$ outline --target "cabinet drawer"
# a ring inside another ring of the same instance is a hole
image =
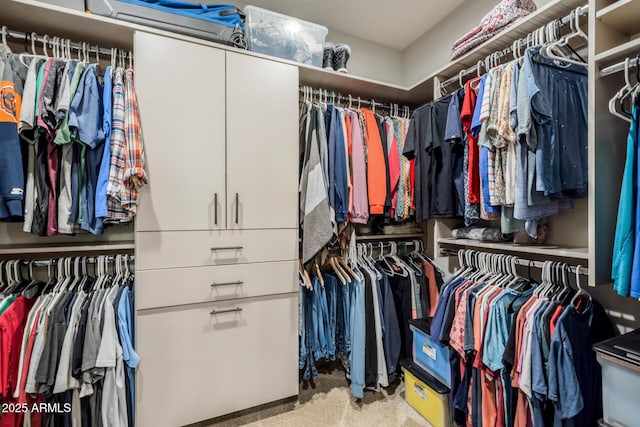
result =
[[[272,230],[193,231],[167,232],[137,232],[136,253],[137,270],[160,269],[217,265],[241,264],[258,262],[298,260],[298,233],[296,229],[276,229]]]
[[[298,391],[298,293],[265,297],[151,310],[138,315],[136,333],[141,362],[137,371],[136,394],[137,424],[141,426],[174,427],[197,422],[295,395]],[[211,314],[213,309],[219,314]]]
[[[136,276],[136,304],[138,310],[195,303],[199,303],[223,300],[296,292],[297,288],[298,263],[294,261],[285,261],[281,262],[257,263],[242,265],[236,265],[174,269],[170,270],[149,270],[139,272]]]

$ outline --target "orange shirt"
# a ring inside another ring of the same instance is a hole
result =
[[[386,168],[382,143],[377,121],[373,112],[367,109],[360,109],[364,116],[366,132],[368,163],[367,177],[368,179],[368,197],[371,215],[379,215],[384,214],[386,195]]]

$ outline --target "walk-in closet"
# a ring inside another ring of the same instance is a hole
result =
[[[0,0],[0,426],[359,426],[506,427],[597,426],[640,427],[640,411],[635,401],[640,379],[640,0],[586,0],[318,1],[257,0],[214,5],[184,0]]]

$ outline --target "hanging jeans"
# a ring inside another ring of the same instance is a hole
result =
[[[350,311],[350,323],[351,351],[349,359],[351,378],[351,391],[353,396],[357,398],[362,398],[363,394],[365,379],[365,336],[366,324],[365,319],[364,280],[360,281],[354,281],[349,285],[351,292],[350,298],[351,302]]]

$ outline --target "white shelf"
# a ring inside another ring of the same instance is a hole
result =
[[[640,37],[635,39],[634,39],[610,49],[595,55],[594,59],[597,64],[604,65],[608,65],[608,63],[613,62],[621,58],[623,58],[631,54],[635,57],[635,56],[640,48]]]
[[[576,248],[545,245],[522,245],[510,243],[485,242],[468,239],[439,238],[438,241],[439,245],[461,248],[471,248],[484,249],[514,253],[530,254],[540,256],[545,256],[557,258],[567,258],[583,260],[588,263],[588,248]]]
[[[134,242],[129,241],[125,242],[101,243],[97,244],[85,243],[80,244],[36,245],[4,245],[0,246],[0,255],[42,254],[59,254],[81,252],[114,252],[118,251],[127,252],[133,251],[135,248]]]
[[[612,4],[598,11],[596,15],[597,19],[618,30],[626,34],[632,35],[640,32],[640,29],[637,17],[640,16],[640,2],[636,0],[618,0]]]
[[[493,52],[509,46],[516,40],[554,19],[565,16],[573,9],[586,3],[586,0],[553,0],[540,8],[534,13],[518,21],[488,41],[411,86],[403,86],[352,75],[327,70],[238,49],[209,41],[123,21],[65,8],[33,0],[3,0],[2,5],[2,24],[13,30],[28,32],[36,30],[40,35],[47,34],[70,38],[75,41],[84,41],[107,48],[116,47],[127,50],[133,50],[133,35],[135,31],[142,31],[247,54],[294,65],[299,68],[300,84],[335,90],[347,94],[371,98],[375,98],[379,101],[390,101],[415,106],[432,100],[434,96],[434,88],[433,81],[435,77],[448,78],[473,65]]]
[[[517,21],[501,32],[486,42],[441,68],[428,77],[422,82],[415,85],[414,88],[424,84],[436,77],[444,79],[457,75],[460,71],[475,65],[481,60],[483,60],[492,53],[510,46],[518,39],[525,37],[533,31],[545,25],[551,21],[565,16],[578,7],[588,4],[586,0],[553,0],[541,7],[535,12]]]
[[[368,235],[360,235],[356,236],[356,241],[360,242],[363,241],[393,240],[410,239],[423,239],[425,235],[424,233],[404,233],[402,234],[390,234]]]

